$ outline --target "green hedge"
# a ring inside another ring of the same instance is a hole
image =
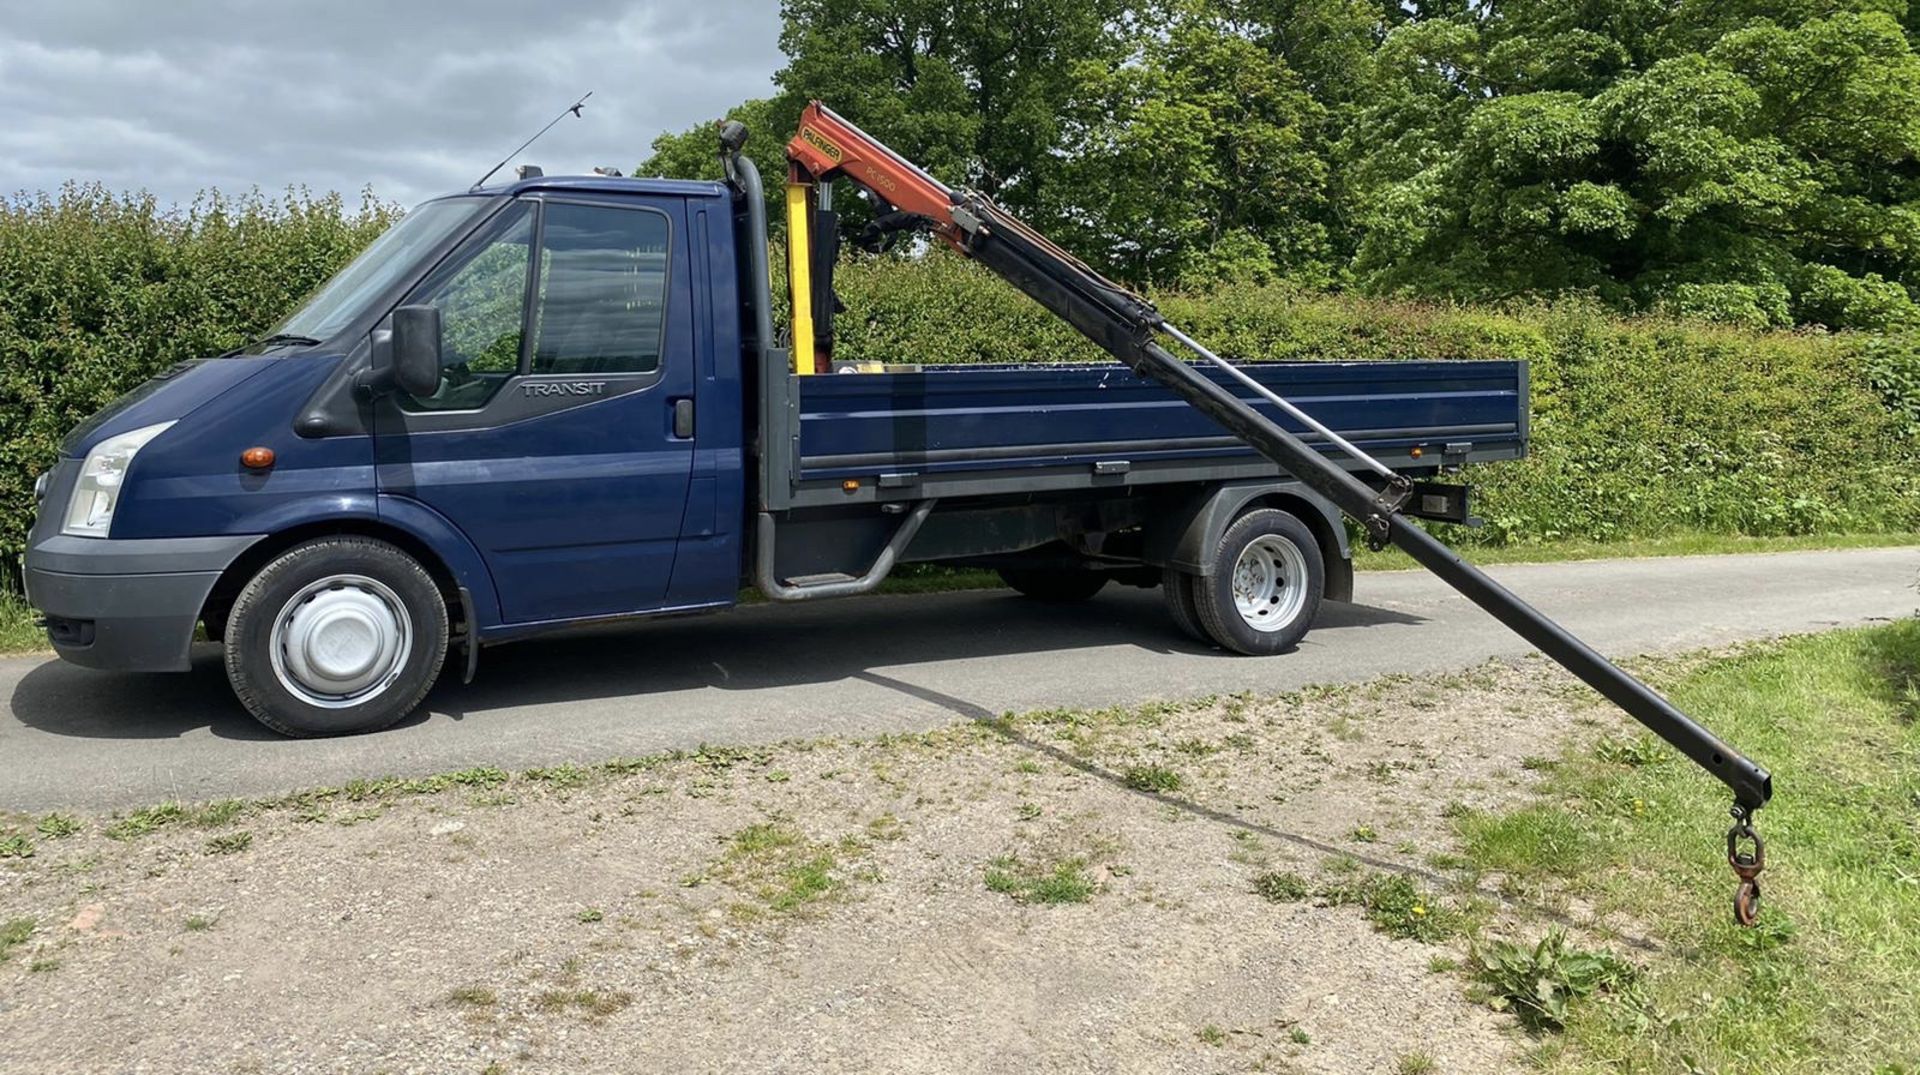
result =
[[[15,560],[30,520],[32,478],[52,463],[59,442],[69,428],[155,372],[181,360],[219,353],[274,325],[299,300],[387,226],[396,210],[367,198],[350,210],[336,194],[318,198],[295,192],[278,199],[208,195],[183,210],[162,209],[150,196],[116,196],[97,186],[68,186],[56,194],[0,200],[0,588],[17,581]]]
[[[1248,285],[1207,294],[1159,294],[1154,299],[1170,319],[1230,358],[1273,360],[1529,359],[1532,366],[1534,439],[1529,460],[1474,468],[1486,528],[1449,533],[1450,540],[1494,544],[1575,538],[1603,541],[1695,531],[1757,535],[1907,531],[1920,524],[1920,341],[1850,334],[1761,333],[1659,320],[1620,320],[1589,304],[1566,303],[1501,310],[1414,305]],[[952,363],[1101,360],[1102,355],[1068,328],[973,264],[940,256],[911,264],[864,261],[843,268],[836,283],[849,312],[837,320],[839,358]]]
[[[1533,364],[1534,453],[1526,462],[1480,468],[1481,512],[1491,525],[1453,538],[1483,543],[1651,537],[1685,530],[1762,535],[1914,529],[1920,522],[1920,474],[1914,466],[1920,426],[1920,340],[1850,335],[1760,334],[1658,321],[1621,321],[1580,303],[1502,310],[1412,305],[1249,286],[1203,295],[1156,295],[1168,316],[1231,357],[1277,360],[1528,358]],[[179,360],[216,353],[266,328],[388,223],[394,210],[369,199],[350,209],[338,197],[208,198],[181,212],[85,186],[0,206],[0,588],[9,581],[30,514],[32,477],[50,464],[64,431],[153,372]],[[837,283],[850,312],[838,322],[842,358],[928,363],[1103,360],[1090,344],[975,266],[943,254],[915,262],[861,257],[844,266]]]

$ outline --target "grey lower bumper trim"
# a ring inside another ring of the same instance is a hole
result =
[[[265,535],[233,535],[206,537],[104,540],[56,533],[32,544],[25,558],[29,569],[76,575],[115,575],[220,572]]]
[[[87,667],[131,671],[182,671],[190,667],[189,653],[201,609],[220,572],[148,575],[74,575],[29,569],[26,580],[31,604],[51,617],[93,624],[92,642],[85,645],[54,643],[55,650],[65,659]]]
[[[259,535],[145,540],[98,540],[54,534],[32,545],[26,556],[24,576],[30,603],[48,617],[91,626],[50,639],[57,653],[70,662],[88,667],[127,671],[178,671],[190,668],[190,651],[200,612],[223,571],[246,549],[261,539]]]

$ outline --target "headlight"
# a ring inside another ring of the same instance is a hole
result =
[[[108,536],[113,514],[127,472],[139,449],[176,423],[169,421],[134,430],[102,441],[88,453],[69,502],[63,532],[72,535],[103,538]]]

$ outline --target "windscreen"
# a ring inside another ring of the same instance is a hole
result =
[[[465,226],[490,202],[483,198],[457,197],[424,203],[379,237],[317,291],[298,310],[275,330],[275,334],[286,334],[327,340],[353,321],[373,299],[388,290],[398,278],[419,268],[420,258]]]

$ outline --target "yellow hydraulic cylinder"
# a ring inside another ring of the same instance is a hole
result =
[[[788,183],[785,190],[788,225],[789,281],[792,300],[792,360],[794,371],[800,375],[815,374],[816,357],[812,311],[811,250],[811,183]]]

